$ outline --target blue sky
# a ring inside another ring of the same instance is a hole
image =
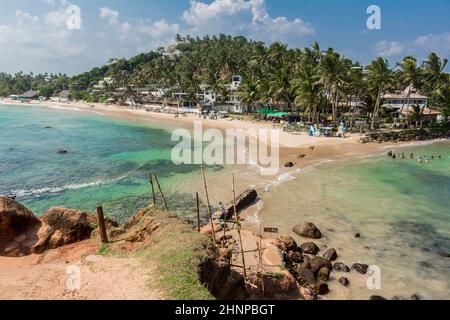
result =
[[[183,0],[108,0],[0,0],[0,72],[13,72],[20,71],[78,73],[102,64],[112,57],[127,57],[172,43],[176,33],[196,35],[223,33],[246,36],[253,39],[267,42],[282,41],[293,47],[305,47],[318,40],[322,48],[333,47],[350,58],[366,63],[377,56],[388,57],[393,64],[404,56],[411,54],[423,59],[431,50],[450,58],[450,0],[413,1],[399,0],[200,0],[193,1]],[[366,11],[369,5],[378,5],[381,10],[381,30],[369,30],[366,25],[368,15]],[[69,30],[66,23],[71,14],[66,11],[72,4],[80,7],[81,29]]]

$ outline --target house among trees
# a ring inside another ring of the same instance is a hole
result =
[[[390,109],[394,110],[397,116],[401,118],[407,111],[405,110],[411,110],[416,106],[422,109],[428,106],[428,97],[419,94],[415,92],[416,90],[409,88],[404,91],[396,91],[393,93],[388,93],[383,95],[382,98],[384,102],[382,106],[383,108]]]

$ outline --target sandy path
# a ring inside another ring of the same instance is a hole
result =
[[[164,299],[164,295],[154,286],[154,267],[147,263],[143,263],[139,258],[131,257],[122,258],[110,256],[100,256],[96,254],[98,246],[89,240],[81,243],[50,251],[43,255],[36,255],[20,258],[10,258],[0,257],[0,299],[13,300],[23,299],[44,300],[151,300]],[[80,289],[77,291],[77,269],[80,273]]]

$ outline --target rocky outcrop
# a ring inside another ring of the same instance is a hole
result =
[[[30,228],[40,223],[40,222],[32,212],[11,198],[0,196],[0,242],[6,241],[16,237]]]
[[[215,255],[210,255],[212,256],[200,265],[199,277],[202,284],[203,283],[215,298],[221,300],[241,300],[245,299],[249,296],[249,292],[247,291],[243,275],[237,271],[233,270],[228,262],[220,259],[213,258]]]
[[[66,245],[82,241],[90,238],[93,229],[88,222],[87,215],[86,213],[70,209],[57,207],[53,207],[44,215],[41,218],[43,225],[38,235],[39,240],[31,249],[31,253],[42,253],[50,249],[54,249]]]
[[[450,128],[437,128],[435,129],[430,129],[408,130],[398,131],[384,132],[370,133],[366,135],[359,139],[359,142],[363,144],[370,143],[400,142],[423,141],[438,139],[446,139],[450,137]]]
[[[38,254],[50,249],[54,249],[69,244],[89,239],[93,230],[87,220],[87,214],[74,210],[56,207],[52,208],[44,215],[39,219],[29,210],[14,200],[4,197],[0,197],[0,255],[15,257],[27,255],[34,253]]]
[[[306,222],[298,225],[293,228],[293,232],[294,232],[300,236],[307,238],[315,239],[319,239],[323,236],[321,232],[314,224],[310,222]]]
[[[236,209],[238,213],[244,209],[250,206],[255,203],[258,198],[258,195],[256,190],[252,189],[248,189],[237,197],[236,202]],[[234,204],[232,200],[231,202],[224,206],[226,215],[226,217],[229,221],[234,215]],[[224,218],[223,213],[219,212],[215,214],[215,217],[222,219]]]

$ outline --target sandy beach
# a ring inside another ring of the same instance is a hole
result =
[[[324,158],[357,155],[372,153],[383,149],[384,145],[378,145],[370,144],[362,145],[358,141],[362,134],[349,134],[345,139],[330,137],[311,137],[304,133],[292,133],[279,130],[280,158],[280,166],[284,166],[285,163],[290,161],[295,162],[301,167]],[[1,99],[0,104],[4,105],[31,106],[39,106],[56,109],[83,112],[130,121],[144,122],[162,125],[171,129],[184,128],[189,130],[193,129],[194,122],[199,120],[198,115],[191,114],[187,114],[183,116],[176,117],[172,114],[152,112],[148,112],[143,109],[135,109],[114,105],[108,105],[100,103],[89,104],[84,102],[76,102],[66,103],[46,101],[42,102],[19,103],[9,99]],[[208,129],[218,129],[223,131],[229,129],[242,129],[246,130],[259,129],[273,129],[272,124],[267,122],[262,122],[228,119],[213,120],[202,119],[203,128]],[[298,160],[298,155],[306,155],[302,162]]]
[[[332,167],[344,162],[350,162],[368,156],[386,153],[390,150],[398,150],[404,146],[414,146],[418,143],[402,143],[362,144],[358,142],[359,134],[352,135],[345,139],[333,138],[311,138],[306,133],[300,134],[280,132],[280,170],[277,175],[265,177],[257,174],[257,170],[250,165],[240,166],[225,166],[224,170],[208,173],[208,180],[212,203],[217,204],[221,201],[231,201],[231,172],[236,176],[238,193],[252,187],[258,190],[261,201],[244,211],[241,216],[245,219],[243,228],[258,234],[261,219],[268,225],[279,227],[282,233],[291,234],[292,227],[306,219],[317,223],[326,233],[325,240],[316,242],[322,249],[331,244],[338,249],[340,259],[348,263],[360,261],[370,263],[377,263],[379,250],[369,250],[368,247],[374,245],[370,240],[355,242],[353,235],[361,229],[354,221],[346,220],[339,216],[318,214],[327,198],[316,198],[323,193],[310,191],[303,186],[303,180],[312,181],[308,176],[312,168]],[[90,105],[83,103],[74,103],[68,104],[52,102],[15,103],[6,99],[0,101],[2,105],[39,106],[54,109],[88,113],[138,123],[145,123],[160,125],[167,130],[181,128],[191,130],[197,117],[190,115],[176,118],[169,114],[148,112],[101,104]],[[371,293],[365,286],[366,277],[356,274],[350,274],[349,279],[353,285],[351,290],[342,290],[337,282],[332,284],[331,293],[327,298],[332,299],[367,299]],[[222,119],[224,120],[203,120],[203,128],[214,128],[219,130],[273,128],[269,123]],[[388,269],[389,279],[394,283],[381,293],[389,296],[399,292],[412,295],[411,289],[402,287],[402,282],[390,277],[396,274],[397,268],[395,264]],[[166,190],[174,192],[188,192],[202,185],[201,175],[195,175],[190,179],[185,179],[176,184],[176,190]],[[300,210],[302,203],[311,199],[316,199],[309,211]],[[437,281],[433,286],[436,292],[443,290]],[[25,261],[23,265],[34,269],[34,263]],[[286,162],[292,162],[294,166],[290,168],[285,167]],[[373,234],[383,234],[383,230],[376,229]],[[136,292],[130,298],[139,297],[140,292]],[[376,243],[375,247],[382,247],[381,243]],[[295,238],[299,242],[305,239]],[[291,213],[286,215],[291,208]]]

